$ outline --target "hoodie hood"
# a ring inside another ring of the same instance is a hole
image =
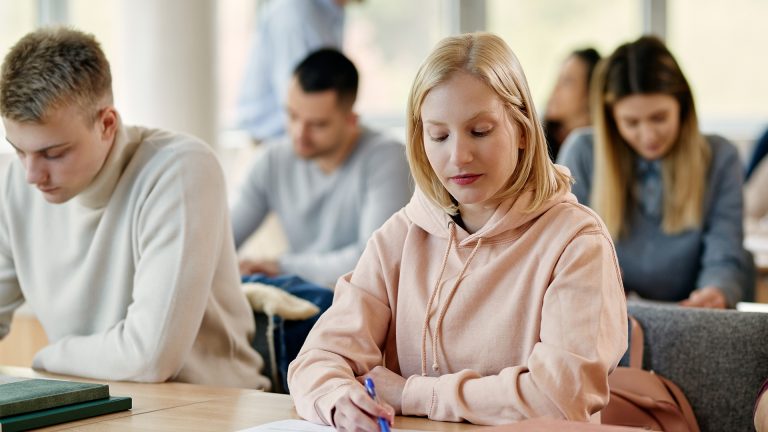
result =
[[[428,333],[431,333],[432,368],[433,372],[439,372],[437,351],[440,340],[443,319],[464,276],[468,271],[473,259],[485,241],[513,232],[523,227],[559,203],[578,201],[567,186],[551,197],[534,211],[527,211],[533,197],[532,191],[526,191],[517,197],[508,199],[500,203],[490,218],[482,228],[473,234],[457,229],[454,221],[446,212],[434,204],[417,188],[412,199],[405,208],[405,213],[415,224],[436,237],[448,239],[437,279],[436,279],[427,303],[422,325],[421,350],[421,376],[427,376],[427,345]],[[460,271],[448,288],[447,294],[441,299],[441,289],[452,249],[459,256],[458,247],[474,243],[471,253],[462,263]],[[566,167],[558,167],[563,173],[570,174]],[[433,329],[430,324],[433,316],[437,317]]]
[[[525,191],[516,198],[511,198],[501,202],[487,223],[479,230],[471,235],[462,230],[457,229],[456,235],[458,242],[471,241],[478,238],[490,239],[519,228],[534,220],[554,206],[563,202],[577,202],[576,198],[570,191],[570,185],[543,203],[536,211],[527,211],[534,194],[530,191]],[[418,187],[404,210],[407,216],[411,221],[432,235],[442,238],[448,238],[450,234],[449,224],[454,221],[450,215],[430,201]],[[569,170],[565,167],[556,164],[558,171],[571,175]]]

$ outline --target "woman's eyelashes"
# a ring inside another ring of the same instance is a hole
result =
[[[478,130],[476,129],[471,132],[473,136],[478,137],[483,137],[488,136],[492,132],[492,128],[484,128]]]
[[[448,137],[448,135],[447,134],[441,135],[435,135],[429,134],[429,137],[431,141],[436,142],[441,142],[445,141]]]
[[[485,137],[491,134],[494,128],[480,128],[478,129],[471,129],[469,133],[472,137],[480,138]],[[442,142],[448,139],[449,134],[428,133],[429,139],[434,142]]]

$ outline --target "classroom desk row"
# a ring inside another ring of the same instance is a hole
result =
[[[100,431],[234,431],[278,420],[298,418],[289,396],[244,389],[211,387],[181,383],[144,384],[120,382],[109,382],[111,395],[133,397],[133,410],[54,426],[40,430],[46,431],[69,430]],[[34,352],[47,343],[44,333],[34,317],[20,314],[14,318],[14,330],[0,345],[0,364],[29,365]],[[756,296],[756,302],[768,303],[768,230],[751,231],[745,240],[745,246],[754,253],[759,275]],[[436,422],[418,418],[398,417],[395,426],[401,429],[457,431],[477,430],[476,425]],[[37,377],[68,378],[36,372],[26,367],[0,366],[0,374],[27,377]],[[556,430],[577,431],[596,430],[610,432],[631,429],[568,423],[557,425]],[[521,428],[506,428],[505,431],[527,431],[552,430],[552,424],[538,425],[532,423],[528,425],[520,424]],[[88,381],[81,378],[70,378],[79,381]],[[488,432],[496,428],[484,428]]]
[[[80,431],[129,432],[136,431],[179,432],[236,431],[275,421],[299,418],[293,406],[290,396],[245,389],[215,387],[181,383],[144,384],[121,382],[109,382],[111,396],[130,396],[133,400],[132,410],[57,425],[41,429],[40,431]],[[586,424],[582,423],[539,419],[502,427],[484,427],[463,423],[436,422],[421,418],[396,417],[395,429],[429,431],[538,432],[556,430],[569,432],[631,432],[639,429]],[[95,381],[87,379],[68,377],[36,372],[28,368],[0,366],[0,374],[25,377],[70,379],[80,381]]]

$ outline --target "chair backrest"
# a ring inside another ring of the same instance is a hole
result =
[[[630,302],[628,312],[639,321],[644,331],[643,369],[652,370],[676,383],[686,395],[693,409],[702,432],[729,431],[753,431],[752,412],[757,393],[762,383],[768,376],[768,314],[732,311],[722,311]]]

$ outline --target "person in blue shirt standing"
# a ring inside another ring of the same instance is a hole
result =
[[[255,30],[238,105],[238,126],[246,130],[254,141],[262,141],[283,135],[286,130],[284,108],[287,92],[293,71],[297,64],[311,52],[321,48],[335,48],[341,51],[345,18],[344,7],[350,0],[269,0],[262,10]]]
[[[604,220],[615,242],[626,289],[648,299],[679,302],[685,306],[718,308],[733,307],[737,302],[750,296],[754,289],[754,262],[743,246],[743,172],[737,149],[722,137],[702,135],[699,129],[691,89],[676,61],[664,44],[655,37],[646,36],[620,47],[598,67],[592,91],[593,128],[571,135],[558,160],[570,169],[575,180],[573,191],[579,201],[592,207]]]

